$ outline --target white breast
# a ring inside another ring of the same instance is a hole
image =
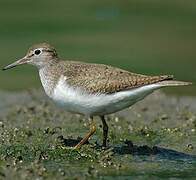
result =
[[[68,111],[74,112],[87,115],[101,115],[110,114],[128,107],[140,100],[144,98],[144,97],[152,92],[156,89],[160,87],[160,85],[154,84],[141,87],[133,89],[127,91],[123,91],[111,94],[90,94],[84,91],[83,91],[79,88],[74,88],[69,86],[66,82],[66,77],[62,76],[59,81],[51,97],[55,101],[62,106]]]

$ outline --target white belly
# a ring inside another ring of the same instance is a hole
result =
[[[104,115],[113,113],[119,111],[132,105],[138,101],[142,99],[147,95],[151,93],[156,89],[160,87],[160,85],[154,84],[141,87],[126,91],[123,91],[111,94],[89,94],[86,92],[80,90],[82,89],[77,88],[73,88],[69,86],[66,82],[65,76],[59,80],[59,81],[51,97],[53,100],[62,106],[68,111],[74,112],[86,115]]]

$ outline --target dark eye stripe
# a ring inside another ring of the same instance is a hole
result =
[[[44,49],[41,51],[48,52],[53,52],[55,51]]]
[[[30,54],[29,56],[28,54],[28,58],[30,58],[30,57],[34,56],[34,54]]]

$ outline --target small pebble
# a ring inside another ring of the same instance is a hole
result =
[[[187,145],[188,149],[193,150],[194,148],[192,144],[189,144]]]

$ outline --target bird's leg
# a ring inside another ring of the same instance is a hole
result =
[[[90,124],[90,130],[87,134],[74,148],[75,149],[80,149],[82,145],[86,143],[90,137],[94,134],[96,130],[96,126],[93,120],[93,117],[91,117],[89,118]]]
[[[100,116],[101,120],[102,120],[103,128],[103,142],[102,146],[105,147],[107,146],[107,142],[108,130],[108,126],[105,120],[105,117],[104,116]]]

